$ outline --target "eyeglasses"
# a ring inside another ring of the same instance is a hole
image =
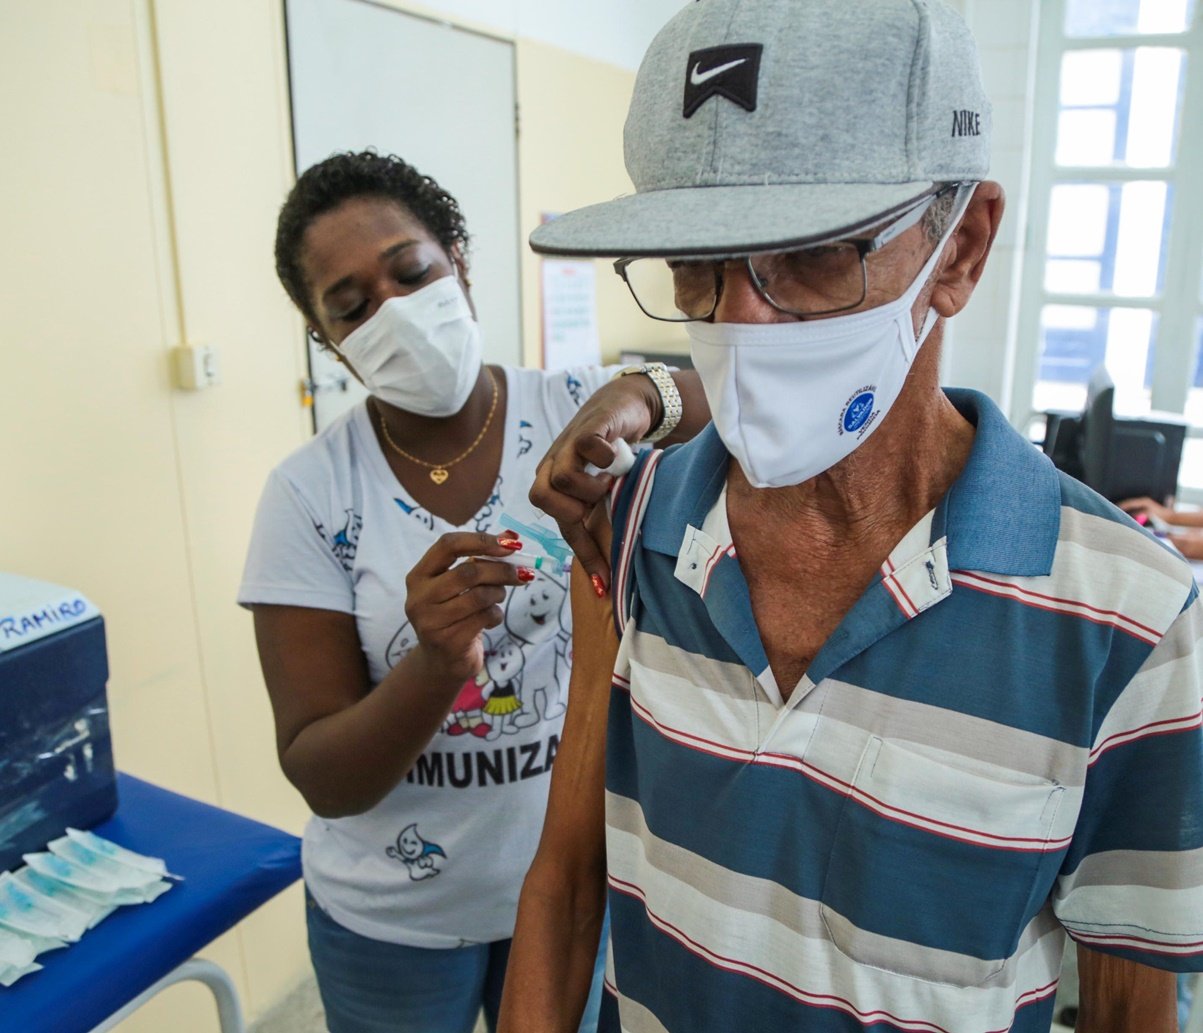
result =
[[[751,284],[772,307],[784,313],[801,317],[830,315],[854,309],[863,303],[868,293],[867,255],[879,250],[918,222],[949,186],[925,198],[871,238],[835,241],[793,250],[759,253],[743,257]],[[722,292],[724,267],[735,260],[697,260],[653,258],[622,258],[614,263],[615,272],[624,280],[642,311],[651,318],[668,322],[705,321],[713,316]]]

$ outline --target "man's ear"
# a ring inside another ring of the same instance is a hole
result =
[[[931,306],[941,317],[948,318],[954,316],[964,308],[981,278],[1001,221],[1005,205],[1005,195],[1001,185],[993,180],[979,183],[964,215],[947,246],[948,257],[934,282],[931,294]]]

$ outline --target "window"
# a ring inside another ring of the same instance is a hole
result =
[[[1203,189],[1203,30],[1202,0],[1045,0],[1041,8],[1029,226],[1020,322],[1021,353],[1029,359],[1016,372],[1017,419],[1049,410],[1081,410],[1092,370],[1105,363],[1117,386],[1117,408],[1132,413],[1159,410],[1186,414],[1193,424],[1182,467],[1182,496],[1203,502]]]

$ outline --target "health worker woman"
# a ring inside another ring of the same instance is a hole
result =
[[[501,516],[556,530],[526,499],[538,462],[573,415],[611,376],[601,367],[554,372],[484,365],[468,276],[467,233],[458,203],[432,180],[396,157],[365,153],[337,154],[302,174],[279,215],[275,255],[279,277],[315,335],[365,385],[371,396],[285,459],[270,475],[259,506],[238,602],[252,609],[260,658],[274,713],[280,766],[314,811],[303,838],[309,945],[331,1033],[470,1033],[482,1008],[494,1028],[522,880],[536,848],[561,731],[571,652],[567,573],[511,559],[538,546],[502,529]],[[622,377],[589,403],[639,431],[659,420],[663,402],[651,376]]]

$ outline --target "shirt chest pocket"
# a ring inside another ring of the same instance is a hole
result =
[[[977,986],[999,973],[1016,948],[1027,922],[1042,906],[1060,853],[1050,839],[1064,788],[1055,782],[945,754],[929,755],[917,748],[872,737],[866,745],[838,818],[819,905],[825,930],[839,951],[856,962],[932,982]]]

